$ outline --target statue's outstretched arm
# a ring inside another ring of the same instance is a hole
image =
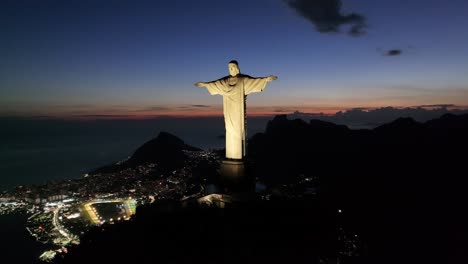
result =
[[[224,78],[221,79],[209,82],[199,82],[195,83],[195,86],[200,87],[206,87],[206,88],[211,95],[220,94],[220,95],[224,95],[225,91],[224,90]]]
[[[194,84],[196,87],[205,87],[206,85],[206,83],[204,82],[198,82]]]
[[[199,82],[195,83],[195,86],[198,87],[207,87],[208,84],[213,84],[218,82],[224,79],[225,78],[222,78],[217,80],[206,82]]]
[[[268,82],[273,81],[278,79],[278,77],[274,75],[269,75],[271,76],[266,77]]]
[[[264,79],[268,82],[273,81],[278,79],[278,77],[274,75],[272,75],[265,77],[253,77],[248,75],[244,75],[247,79],[254,80]]]

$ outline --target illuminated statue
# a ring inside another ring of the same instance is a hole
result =
[[[199,82],[194,85],[198,87],[206,87],[210,94],[214,95],[218,94],[223,96],[223,109],[225,122],[226,136],[226,158],[230,159],[241,160],[246,154],[246,150],[245,105],[247,95],[251,93],[264,91],[267,83],[278,78],[276,76],[272,76],[256,78],[241,74],[239,68],[237,61],[231,61],[228,65],[230,75],[211,82]]]

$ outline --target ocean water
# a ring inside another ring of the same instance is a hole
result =
[[[39,257],[44,251],[48,249],[48,246],[36,241],[25,228],[25,224],[27,219],[27,215],[20,213],[14,213],[16,214],[0,215],[0,223],[2,235],[0,237],[0,243],[1,263],[8,263],[27,264],[36,263]]]
[[[0,190],[8,189],[20,185],[42,184],[52,180],[79,178],[85,173],[95,168],[122,160],[128,157],[140,146],[147,141],[156,137],[162,130],[176,135],[188,144],[205,149],[218,149],[224,147],[224,139],[220,136],[224,135],[224,121],[222,117],[212,117],[210,118],[165,118],[146,120],[116,120],[82,121],[40,120],[16,119],[0,119],[1,126],[0,133]],[[248,135],[264,131],[267,121],[272,118],[249,118]]]

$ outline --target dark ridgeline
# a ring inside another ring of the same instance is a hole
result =
[[[129,159],[120,163],[102,167],[90,172],[90,174],[107,173],[119,171],[128,168],[134,168],[140,165],[152,162],[158,163],[163,171],[170,171],[182,167],[187,159],[187,157],[183,152],[183,150],[194,151],[199,151],[200,149],[187,145],[179,138],[166,132],[160,132],[157,137],[147,142],[137,149]]]
[[[278,116],[268,123],[265,133],[257,134],[249,141],[249,159],[255,164],[253,175],[266,184],[273,195],[270,201],[256,200],[234,204],[226,209],[200,207],[195,205],[183,207],[179,202],[169,201],[138,208],[135,218],[126,223],[104,227],[105,231],[97,229],[84,236],[82,245],[72,250],[65,260],[57,259],[61,263],[105,262],[160,263],[319,263],[319,256],[323,259],[336,257],[338,247],[336,224],[339,220],[342,225],[360,235],[363,241],[362,257],[345,259],[344,263],[467,263],[468,230],[465,212],[467,197],[465,179],[467,175],[466,162],[468,146],[468,115],[447,115],[421,124],[409,118],[401,118],[372,130],[350,130],[345,126],[314,120],[308,123],[299,119],[289,120],[284,116]],[[319,177],[319,187],[317,196],[286,196],[281,194],[282,187],[308,177]],[[336,212],[339,207],[344,213],[338,218]]]
[[[440,118],[423,123],[419,123],[410,118],[401,118],[371,130],[349,130],[344,127],[314,120],[309,123],[299,120],[288,120],[283,116],[278,116],[268,124],[266,133],[254,135],[250,144],[251,157],[257,165],[256,175],[271,185],[297,180],[303,173],[306,177],[319,176],[321,190],[318,196],[326,206],[344,208],[348,223],[366,238],[370,263],[422,263],[426,262],[457,263],[459,259],[467,259],[468,231],[464,209],[468,200],[465,178],[468,174],[466,165],[468,149],[468,115],[457,115],[446,114]]]

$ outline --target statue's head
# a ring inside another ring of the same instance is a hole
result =
[[[235,76],[239,74],[240,72],[239,65],[238,67],[238,62],[235,60],[233,60],[229,62],[228,66],[230,75],[233,76]]]

